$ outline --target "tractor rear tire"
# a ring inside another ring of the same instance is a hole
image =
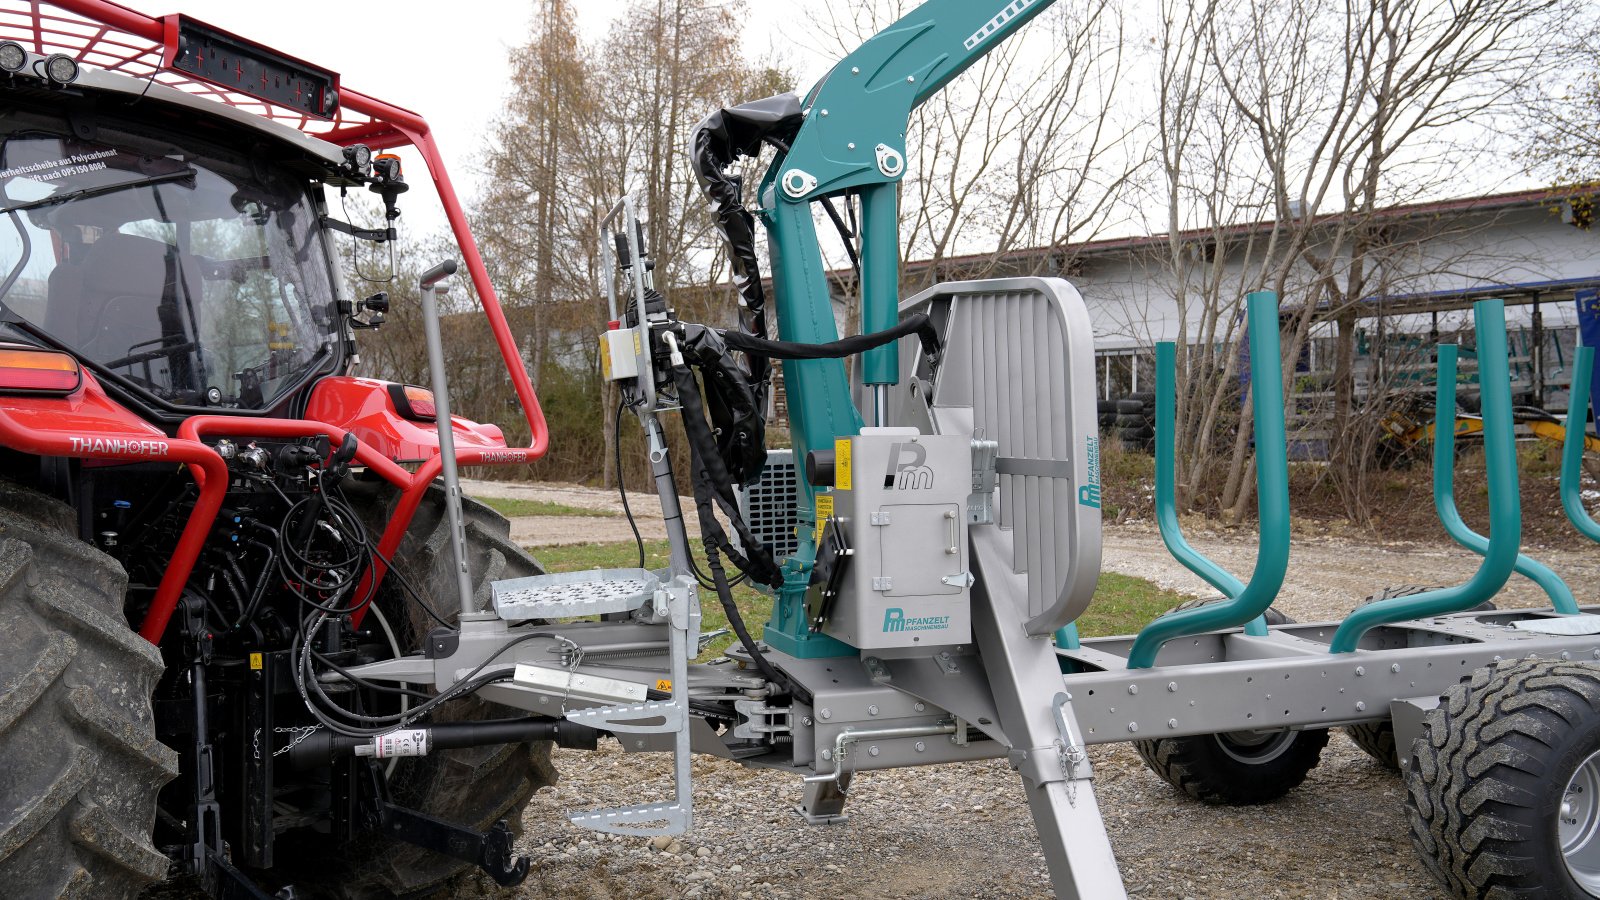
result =
[[[1328,729],[1231,732],[1137,741],[1133,744],[1146,766],[1154,773],[1195,800],[1208,804],[1240,806],[1261,804],[1277,800],[1302,783],[1311,770],[1315,768],[1328,741]],[[1223,601],[1223,596],[1186,600],[1168,612],[1193,609]],[[1292,624],[1294,620],[1271,607],[1263,614],[1269,626]]]
[[[1400,773],[1400,763],[1391,719],[1384,719],[1344,726],[1345,733],[1353,742],[1382,766],[1396,773]],[[1377,601],[1417,595],[1437,588],[1421,585],[1403,585],[1385,589],[1369,596],[1358,604],[1358,608]],[[1473,611],[1492,611],[1497,608],[1491,600],[1473,608]]]
[[[0,893],[15,897],[83,896],[129,898],[168,872],[169,860],[151,844],[158,792],[178,771],[178,755],[156,739],[151,696],[164,667],[160,653],[127,625],[123,608],[127,577],[120,563],[77,538],[76,514],[70,507],[34,491],[0,481],[0,760]]]
[[[1518,659],[1480,668],[1443,695],[1439,706],[1424,716],[1422,733],[1410,749],[1405,785],[1412,842],[1425,866],[1453,896],[1463,898],[1575,898],[1600,896],[1600,664]]]
[[[535,791],[556,782],[549,741],[439,751],[420,758],[403,758],[388,782],[393,802],[468,827],[486,831],[503,818],[520,835],[522,811]],[[476,869],[471,864],[380,835],[368,835],[352,846],[303,855],[280,851],[278,878],[305,890],[319,890],[338,899],[425,895],[447,888]],[[443,489],[436,485],[429,488],[394,559],[398,570],[429,602],[437,616],[453,623],[460,612]],[[469,551],[468,563],[480,608],[487,607],[492,581],[544,573],[541,564],[510,540],[509,521],[487,505],[463,497],[462,509]],[[389,577],[378,597],[396,630],[403,651],[422,646],[423,637],[438,624],[403,593],[397,578]],[[375,542],[399,495],[386,484],[351,479],[344,487],[347,498],[362,518]],[[445,703],[431,721],[461,721],[524,716],[528,713],[473,698]]]

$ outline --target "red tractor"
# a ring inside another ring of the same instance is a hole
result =
[[[336,752],[311,710],[324,701],[380,726],[441,698],[404,687],[313,683],[318,703],[306,700],[305,667],[339,670],[399,655],[451,624],[459,566],[452,558],[433,394],[420,388],[356,377],[358,331],[381,322],[387,297],[348,297],[334,235],[393,246],[397,199],[407,187],[391,149],[413,147],[427,164],[533,436],[529,447],[510,448],[496,426],[448,420],[460,465],[525,464],[545,453],[548,432],[523,364],[425,120],[340,84],[338,75],[181,15],[150,17],[103,0],[3,0],[0,16],[0,759],[0,892],[12,896],[129,896],[175,869],[216,895],[258,896],[294,883],[341,896],[413,894],[477,865],[509,884],[527,872],[510,855],[511,836],[528,795],[552,780],[549,743],[594,740],[466,696],[434,712],[436,753],[380,763]],[[476,584],[540,571],[492,509],[464,500],[464,530]],[[361,229],[330,215],[329,196],[360,189],[381,197],[388,223]]]

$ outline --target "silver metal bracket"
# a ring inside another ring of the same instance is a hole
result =
[[[875,149],[877,165],[880,172],[887,177],[897,177],[904,172],[904,159],[900,152],[885,144],[879,143]]]
[[[974,439],[972,443],[973,456],[972,491],[967,500],[967,519],[969,524],[991,524],[995,523],[994,506],[994,496],[998,479],[997,471],[998,441]]]
[[[817,187],[817,178],[802,169],[792,168],[783,173],[780,179],[781,185],[786,195],[792,198],[797,199],[804,197]]]

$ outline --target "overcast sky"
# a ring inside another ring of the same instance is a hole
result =
[[[268,5],[234,0],[119,0],[125,5],[154,16],[180,12],[339,73],[344,85],[422,114],[431,124],[459,195],[471,199],[481,187],[477,166],[487,122],[496,115],[509,88],[508,50],[526,40],[534,6],[533,0],[456,0],[446,3],[393,0],[382,3],[353,3],[336,0],[276,0]],[[804,21],[805,0],[756,0],[748,4],[747,52],[757,57],[775,46],[789,46],[784,28]],[[408,233],[414,237],[444,227],[444,218],[433,191],[425,188],[408,194],[401,204]],[[568,5],[579,15],[581,31],[591,40],[601,37],[610,21],[627,6],[626,0],[579,0]],[[825,73],[831,62],[800,49],[788,54],[804,85]],[[407,167],[407,177],[414,182],[426,181],[419,165]]]

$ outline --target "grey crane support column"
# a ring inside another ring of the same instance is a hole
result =
[[[453,430],[438,313],[437,297],[448,289],[438,284],[457,270],[456,260],[447,259],[423,274],[419,283],[423,312],[423,320],[432,391],[434,395],[435,415],[451,538],[451,549],[456,571],[460,613],[464,617],[476,613],[472,585],[468,569],[458,472],[453,437]]]

